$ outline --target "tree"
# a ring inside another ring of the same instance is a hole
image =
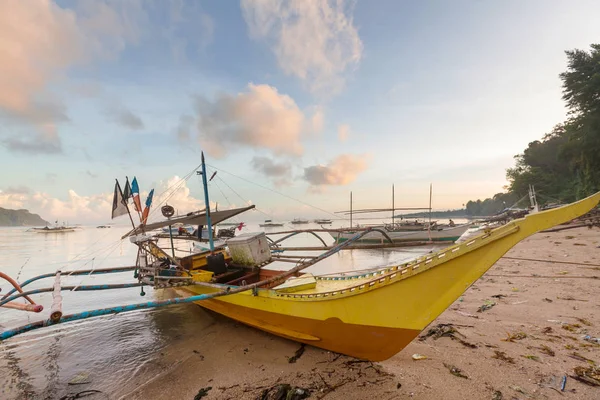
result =
[[[563,82],[563,98],[567,103],[570,118],[566,124],[569,135],[569,145],[565,147],[565,154],[569,154],[577,178],[578,184],[576,188],[577,198],[600,190],[600,44],[592,44],[589,52],[578,50],[566,51],[568,59],[568,70],[559,75]]]

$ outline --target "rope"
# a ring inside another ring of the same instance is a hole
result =
[[[485,277],[494,277],[527,278],[535,278],[558,279],[600,279],[600,277],[596,276],[576,276],[554,275],[524,275],[502,274],[486,274]]]
[[[287,195],[265,186],[249,180],[224,170],[208,164],[211,167],[219,171],[223,172],[246,182],[252,184],[276,194],[299,203],[310,207],[330,215],[336,218],[336,220],[340,216],[331,212],[315,206],[311,204]]]
[[[596,267],[600,267],[600,264],[582,263],[577,262],[557,261],[552,260],[534,259],[529,258],[509,257],[502,257],[503,259],[518,260],[524,261],[543,262],[557,264],[565,264],[578,265]]]

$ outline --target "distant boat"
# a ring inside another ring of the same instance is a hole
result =
[[[328,219],[316,219],[314,222],[318,224],[332,224],[332,220]]]
[[[270,220],[265,220],[263,224],[259,224],[260,227],[280,227],[284,225],[283,223],[276,223],[272,222],[272,220],[268,219]]]
[[[177,226],[173,226],[161,228],[164,233],[169,233],[170,230],[173,235],[187,234],[191,235],[192,234],[196,231],[196,227],[189,225],[181,225]],[[203,230],[203,237],[207,237],[208,233],[208,232],[205,227]]]
[[[31,231],[39,233],[62,233],[73,232],[78,228],[65,226],[55,227],[49,227],[47,226],[43,228],[32,228]]]
[[[244,224],[243,222],[237,223],[239,222],[221,222],[217,225],[222,226],[236,226],[236,227],[240,225],[240,224]]]
[[[107,225],[101,225],[96,227],[99,229],[104,229],[111,228],[111,226]]]
[[[305,224],[309,223],[309,221],[305,219],[301,219],[297,218],[291,221],[292,224]]]

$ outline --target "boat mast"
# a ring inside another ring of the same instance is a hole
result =
[[[203,155],[203,151],[201,154],[202,178],[204,193],[205,206],[206,210],[207,225],[209,241],[209,245],[211,253],[214,252],[214,247],[212,227],[210,212],[210,206],[208,192],[207,182],[207,178],[204,154]]]
[[[394,188],[394,184],[392,184],[392,227],[394,224],[394,215],[395,209],[394,211],[395,205],[394,192],[395,192]]]
[[[430,242],[432,241],[431,236],[431,220],[432,202],[432,185],[430,182],[430,187],[429,206],[429,217],[428,230],[428,234]]]
[[[534,186],[530,184],[529,187],[529,194],[531,205],[533,209],[533,213],[537,213],[539,210],[539,209],[535,193]]]
[[[353,225],[352,224],[352,202],[353,204],[352,197],[352,190],[350,193],[350,227],[351,229]]]

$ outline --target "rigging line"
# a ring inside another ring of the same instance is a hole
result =
[[[106,255],[102,260],[100,260],[94,267],[94,262],[95,258],[94,257],[91,261],[92,263],[92,267],[89,274],[88,275],[84,275],[80,282],[75,287],[72,291],[77,290],[75,289],[82,285],[83,281],[93,274],[93,271],[97,268],[95,267],[101,266],[112,253],[118,248],[119,248],[118,244],[120,244],[121,243],[117,243]]]
[[[228,186],[227,182],[217,175],[216,177],[224,184],[234,193],[240,198],[243,204],[251,204],[251,202],[245,199],[236,191],[229,185]],[[270,218],[274,218],[273,215],[263,211],[257,207],[255,207],[254,210]],[[216,181],[213,182],[216,184]]]
[[[172,185],[160,194],[158,197],[160,197],[171,190],[167,197],[159,201],[157,205],[155,205],[154,209],[149,213],[148,220],[152,214],[153,216],[162,204],[167,202],[183,185],[183,184],[189,180],[196,170],[201,167],[202,164],[200,164],[194,168],[187,174],[177,182]]]
[[[339,219],[339,216],[329,211],[322,209],[311,204],[303,201],[284,194],[275,190],[249,180],[245,178],[241,177],[229,172],[211,165],[207,164],[211,167],[235,177],[244,181],[255,185],[272,192],[281,196],[305,205],[333,216]]]
[[[24,267],[29,261],[31,258],[32,257],[28,257],[26,261],[24,262],[19,271],[15,279],[18,282],[20,275]]]

